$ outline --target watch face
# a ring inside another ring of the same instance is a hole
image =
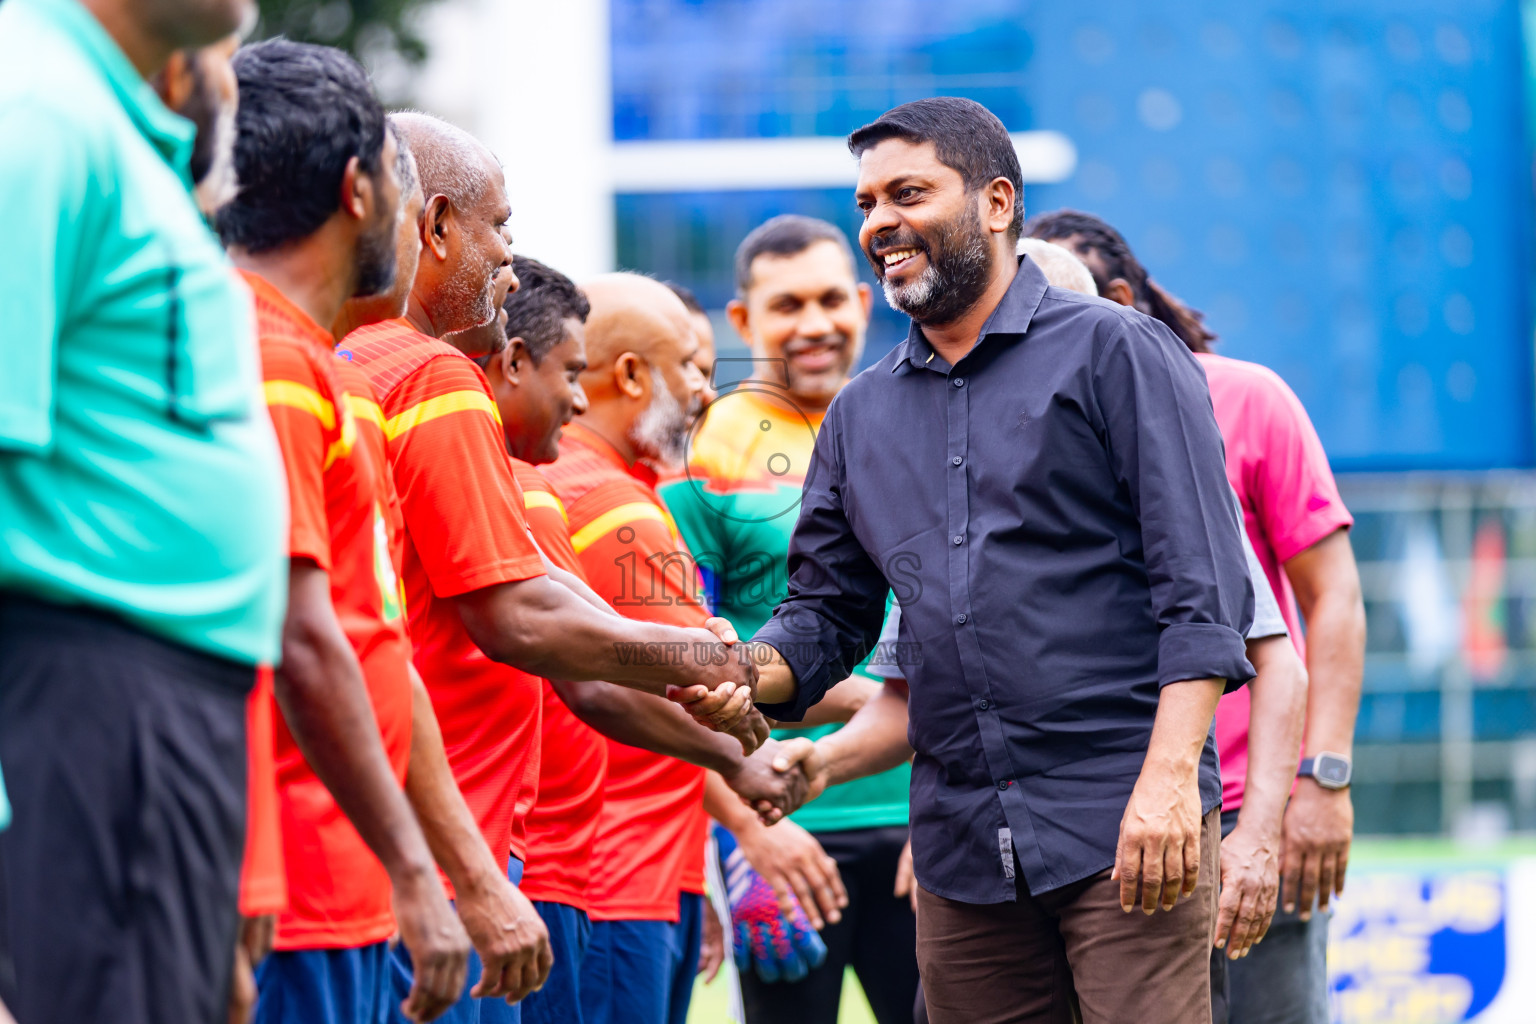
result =
[[[1322,755],[1315,759],[1313,768],[1315,779],[1321,784],[1326,786],[1341,787],[1348,784],[1350,780],[1351,768],[1350,762],[1343,758],[1329,755]]]

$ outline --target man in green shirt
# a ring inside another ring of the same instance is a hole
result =
[[[0,256],[0,757],[7,769],[16,819],[0,841],[0,974],[0,997],[23,1021],[213,1023],[225,1014],[245,820],[245,700],[259,664],[276,661],[285,590],[284,483],[261,395],[249,300],[193,202],[188,168],[195,129],[163,106],[147,82],[174,51],[227,37],[253,14],[251,0],[5,0],[0,5],[0,218],[10,237]]]
[[[837,226],[811,218],[785,215],[766,222],[744,238],[736,253],[737,300],[728,307],[731,321],[753,352],[752,372],[739,375],[746,380],[716,400],[694,438],[686,475],[660,489],[705,577],[715,612],[729,619],[743,637],[751,635],[767,621],[787,590],[786,557],[815,436],[829,402],[849,379],[861,352],[873,296],[867,285],[858,283],[850,244]],[[734,801],[716,801],[748,862],[778,888],[790,883],[829,949],[826,963],[799,981],[766,983],[749,971],[742,975],[747,1024],[835,1024],[845,967],[853,966],[880,1024],[909,1024],[918,980],[913,913],[908,900],[896,897],[897,864],[907,840],[909,765],[832,789],[778,825],[766,829]],[[817,707],[822,725],[786,735],[818,737],[834,730],[881,686],[866,664]],[[847,907],[837,888],[840,875]]]

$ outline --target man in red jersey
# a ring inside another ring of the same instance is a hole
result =
[[[1243,689],[1223,698],[1214,719],[1224,782],[1222,857],[1226,860],[1281,857],[1281,903],[1263,942],[1241,959],[1212,961],[1218,1009],[1227,978],[1230,986],[1229,1019],[1235,1024],[1323,1024],[1328,1018],[1326,959],[1329,900],[1342,892],[1354,826],[1349,789],[1353,732],[1361,694],[1366,621],[1358,574],[1347,532],[1353,521],[1343,503],[1316,431],[1296,396],[1272,370],[1210,353],[1215,337],[1201,317],[1152,281],[1119,232],[1096,216],[1060,210],[1032,221],[1029,232],[1075,251],[1092,272],[1101,295],[1160,319],[1193,351],[1206,374],[1217,423],[1224,441],[1227,475],[1241,502],[1246,530],[1309,675],[1303,758],[1278,834],[1261,835],[1245,828],[1246,806],[1258,802],[1243,787],[1250,753],[1251,691]]]
[[[775,815],[794,809],[802,795],[800,779],[782,779],[771,771],[771,745],[746,758],[737,742],[696,728],[672,702],[600,681],[573,682],[545,680],[541,761],[537,797],[525,824],[529,849],[535,851],[522,883],[549,929],[557,960],[547,985],[523,1005],[525,1021],[582,1024],[577,982],[590,931],[588,916],[589,855],[601,808],[608,753],[602,737],[718,770],[741,797],[776,805]],[[552,563],[584,579],[585,575],[571,545],[563,504],[535,466],[556,459],[562,428],[587,407],[578,376],[586,367],[584,322],[590,309],[585,296],[568,278],[534,260],[517,256],[511,264],[520,288],[504,301],[501,320],[457,339],[460,344],[492,353],[477,360],[485,369],[502,418],[515,476],[523,488],[529,526],[540,548]]]
[[[704,382],[693,360],[698,343],[682,302],[662,284],[622,273],[597,279],[585,288],[592,307],[587,326],[589,365],[580,382],[592,405],[582,419],[567,429],[559,459],[544,472],[565,507],[572,547],[598,595],[633,619],[693,626],[707,618],[691,557],[654,489],[658,467],[677,466],[683,454],[690,418],[700,405]],[[654,1024],[684,1021],[698,954],[702,912],[704,839],[703,768],[610,739],[608,781],[594,845],[589,897],[594,936],[581,970],[581,1007],[586,1024],[623,1020]]]
[[[424,199],[420,259],[404,318],[357,329],[344,340],[343,354],[366,371],[380,400],[391,467],[405,522],[404,578],[416,664],[427,684],[454,774],[494,855],[519,876],[527,851],[522,835],[522,789],[536,777],[541,696],[536,674],[558,678],[607,678],[661,693],[679,685],[699,719],[726,730],[749,720],[752,665],[731,655],[709,664],[721,652],[714,632],[638,626],[597,607],[565,584],[568,575],[549,571],[526,530],[523,499],[505,455],[503,434],[483,372],[457,348],[439,338],[489,322],[494,314],[495,273],[509,261],[504,225],[510,213],[499,167],[491,155],[466,133],[426,115],[408,114],[392,118],[417,158]],[[679,662],[638,661],[631,656],[637,644],[687,653]],[[502,1012],[490,1004],[464,1008],[467,1021]],[[748,732],[741,741],[755,747],[758,736]],[[402,958],[400,976],[409,976],[409,963]]]
[[[307,1021],[372,1022],[390,1014],[388,939],[397,931],[424,966],[400,1010],[410,1020],[434,1020],[456,1001],[465,976],[468,938],[445,898],[426,840],[402,790],[413,741],[408,646],[384,517],[389,503],[382,470],[357,442],[357,428],[334,370],[329,324],[349,297],[387,289],[393,275],[395,229],[400,215],[394,144],[362,68],[338,50],[277,40],[244,50],[234,62],[241,92],[236,157],[243,184],[238,198],[220,211],[219,230],[255,295],[266,399],[283,452],[290,497],[290,582],[282,665],[275,688],[285,721],[277,746],[289,907],[279,918],[276,950],[259,968],[257,1019],[265,1024]]]

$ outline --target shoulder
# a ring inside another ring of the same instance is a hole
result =
[[[1219,386],[1246,394],[1265,401],[1282,403],[1294,400],[1294,392],[1274,370],[1260,364],[1207,353],[1196,355],[1197,362],[1202,366],[1213,389]]]
[[[451,345],[423,334],[397,320],[356,329],[343,340],[337,354],[363,369],[379,397],[387,399],[409,379],[417,392],[424,386],[434,390],[465,388],[489,391],[483,375],[475,364]]]
[[[519,459],[510,459],[515,479],[526,492],[553,493],[553,489],[549,482],[538,468]]]

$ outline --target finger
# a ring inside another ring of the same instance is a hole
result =
[[[1163,861],[1163,882],[1158,902],[1163,911],[1171,911],[1178,901],[1183,888],[1185,869],[1184,850],[1182,845],[1170,844],[1164,848]]]
[[[1235,884],[1230,886],[1223,886],[1219,902],[1217,922],[1214,935],[1214,948],[1219,949],[1226,949],[1232,936],[1232,931],[1237,919],[1241,904],[1241,887]]]
[[[779,901],[782,915],[788,920],[793,919],[797,903],[814,928],[821,930],[825,924],[811,884],[800,871],[791,871],[785,876],[791,890],[781,895]]]
[[[1299,892],[1297,894],[1297,913],[1302,921],[1310,920],[1317,893],[1322,858],[1314,853],[1307,855],[1302,869]]]
[[[1350,854],[1350,840],[1346,839],[1338,854],[1335,882],[1335,895],[1342,896],[1344,892],[1345,878],[1348,866]]]
[[[1128,913],[1133,909],[1140,880],[1140,845],[1129,845],[1128,839],[1122,834],[1121,842],[1117,850],[1115,867],[1110,878],[1120,880],[1120,904],[1124,912]]]
[[[801,738],[794,738],[781,743],[773,759],[772,764],[773,770],[783,774],[800,765],[814,749],[814,745],[811,741]]]
[[[1142,885],[1140,895],[1140,904],[1144,914],[1150,915],[1154,913],[1161,895],[1164,870],[1164,849],[1162,840],[1146,840],[1142,849]]]
[[[1336,872],[1337,856],[1335,850],[1329,849],[1320,857],[1317,895],[1319,912],[1326,912],[1329,908],[1329,902],[1334,890],[1334,877]]]
[[[690,705],[709,695],[713,691],[702,685],[693,685],[688,687],[668,686],[666,693],[667,699],[683,705]]]
[[[1296,910],[1297,897],[1301,882],[1301,876],[1305,861],[1304,855],[1290,844],[1286,844],[1282,857],[1281,903],[1287,913],[1292,913]]]
[[[1201,867],[1201,833],[1197,830],[1186,836],[1183,846],[1183,876],[1182,899],[1192,896],[1198,884]]]
[[[716,634],[719,639],[728,644],[738,643],[739,638],[737,632],[727,619],[717,616],[712,616],[706,622],[706,627]]]
[[[1261,942],[1266,935],[1271,925],[1273,917],[1278,907],[1278,902],[1268,904],[1263,910],[1260,921],[1253,939],[1254,944]]]
[[[1246,950],[1251,944],[1251,934],[1254,923],[1255,899],[1251,887],[1244,885],[1239,887],[1235,895],[1237,904],[1228,945],[1228,959],[1237,959],[1246,954]]]
[[[711,984],[717,977],[723,963],[723,957],[711,957],[710,963],[707,966],[705,971],[701,972],[703,976],[703,980],[706,985]]]
[[[825,865],[829,880],[831,890],[839,908],[846,907],[850,901],[838,867],[835,860],[829,856],[825,856]]]

